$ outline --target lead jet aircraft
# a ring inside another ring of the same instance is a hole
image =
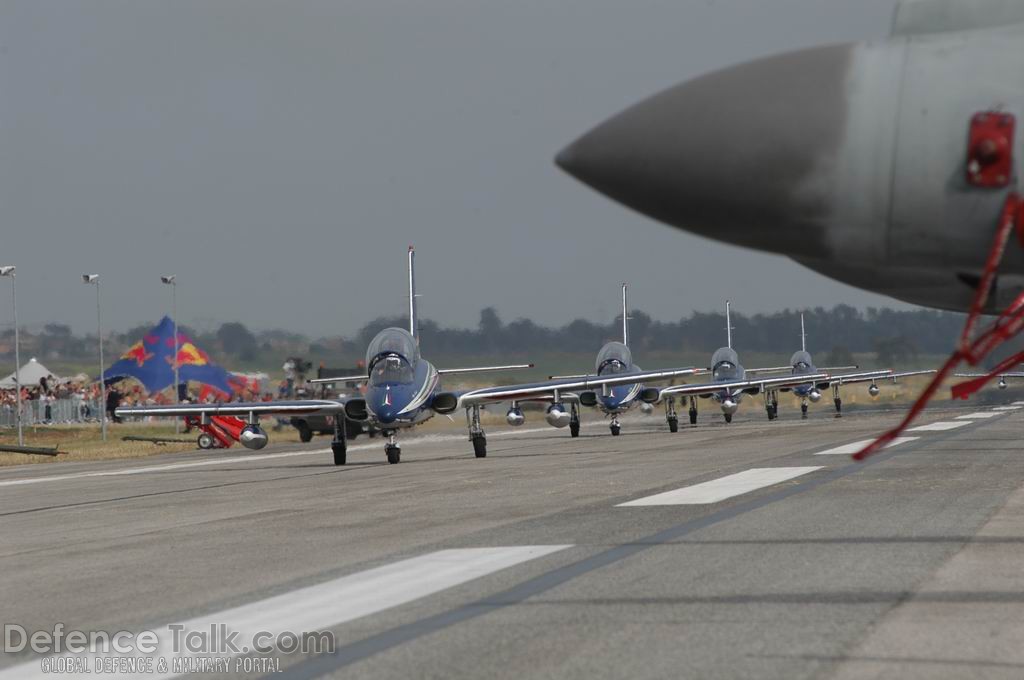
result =
[[[678,418],[675,408],[676,396],[689,400],[689,419],[691,425],[696,424],[698,415],[697,398],[710,398],[720,406],[726,423],[731,423],[744,394],[764,394],[769,420],[777,416],[777,401],[774,397],[775,390],[797,387],[809,382],[827,380],[830,376],[824,372],[811,372],[798,375],[755,377],[759,374],[783,370],[789,367],[745,369],[740,362],[737,352],[732,348],[730,302],[726,300],[726,317],[727,345],[715,351],[711,360],[712,381],[707,383],[675,385],[661,389],[658,395],[658,401],[664,402],[667,421],[671,432],[678,431]],[[748,379],[748,375],[756,376]]]
[[[260,416],[326,415],[335,417],[335,436],[331,444],[335,465],[345,465],[347,453],[344,419],[368,423],[387,437],[385,451],[388,463],[399,463],[401,452],[396,440],[397,431],[423,423],[437,412],[434,405],[440,392],[440,376],[446,375],[531,368],[532,364],[451,369],[437,369],[420,355],[417,325],[414,250],[410,245],[408,253],[409,309],[409,328],[387,328],[379,332],[369,344],[366,354],[367,375],[328,378],[310,381],[316,383],[359,381],[367,384],[365,396],[350,398],[204,404],[186,404],[117,408],[118,416],[195,416],[207,423],[212,416],[237,416],[248,421],[238,440],[249,449],[260,450],[268,444],[268,435],[259,424]],[[479,447],[474,443],[478,456],[485,455],[485,444]]]
[[[617,437],[622,429],[618,417],[638,404],[646,414],[654,410],[650,402],[657,399],[658,390],[645,387],[645,383],[698,373],[703,369],[685,368],[646,372],[633,362],[629,341],[627,284],[622,283],[622,342],[613,341],[605,344],[597,354],[594,375],[552,376],[547,383],[471,390],[458,395],[459,405],[474,413],[477,406],[500,401],[512,401],[506,419],[510,425],[519,426],[525,422],[525,417],[520,407],[521,403],[538,401],[550,404],[546,413],[546,421],[555,428],[568,426],[572,437],[580,436],[579,406],[595,407],[610,418],[610,433]]]
[[[801,408],[802,418],[807,418],[808,402],[817,403],[822,397],[820,390],[831,387],[836,417],[841,417],[842,400],[840,394],[840,387],[847,384],[870,382],[867,393],[874,398],[881,392],[877,382],[890,379],[894,382],[899,378],[917,375],[934,374],[935,370],[924,370],[895,373],[890,369],[857,372],[839,373],[835,372],[859,368],[855,366],[816,368],[810,353],[806,349],[806,334],[803,314],[801,314],[801,350],[791,356],[791,375],[798,377],[824,373],[828,374],[828,378],[821,380],[808,379],[807,382],[793,387],[778,388],[780,392],[790,391],[801,399]],[[777,396],[772,389],[769,406],[769,397],[765,397],[770,420],[777,417]]]

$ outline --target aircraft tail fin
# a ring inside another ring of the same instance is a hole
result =
[[[418,326],[415,277],[414,263],[415,253],[414,247],[410,245],[408,251],[408,274],[409,296],[409,307],[408,311],[409,317],[409,332],[418,342]]]
[[[729,300],[726,300],[726,319],[727,341],[727,347],[731,349],[732,347],[732,332],[733,328],[731,325],[731,304]]]
[[[627,295],[627,283],[622,283],[622,322],[623,344],[628,347],[629,343],[628,320],[629,322]]]

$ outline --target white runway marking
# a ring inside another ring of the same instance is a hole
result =
[[[1013,411],[1018,410],[1024,407],[1019,405],[1013,405],[1009,406],[1004,406],[996,407],[992,410],[997,412],[1006,411]]]
[[[868,440],[864,440],[818,452],[813,455],[840,455],[844,454],[849,455],[856,453],[874,441],[872,438]],[[919,439],[919,437],[897,437],[885,447],[890,448]]]
[[[1000,413],[996,411],[989,411],[985,412],[976,412],[959,416],[955,419],[960,420],[981,419],[994,417],[1000,415]]]
[[[410,602],[527,561],[572,547],[568,545],[542,545],[441,550],[278,595],[259,601],[152,630],[160,637],[157,652],[145,656],[167,659],[168,670],[164,673],[117,674],[117,678],[175,677],[174,659],[235,656],[230,651],[220,654],[193,654],[183,648],[178,652],[173,651],[173,630],[183,637],[190,631],[205,631],[209,640],[211,625],[225,624],[228,631],[239,633],[233,641],[240,653],[248,653],[259,643],[265,646],[267,640],[255,640],[255,635],[265,630],[275,636],[287,630],[299,634],[316,632]],[[0,680],[8,680],[49,677],[42,669],[41,657],[1,671]],[[94,660],[123,656],[112,652],[73,655],[87,660],[89,669],[94,669]]]
[[[196,461],[124,468],[103,471],[60,474],[22,479],[0,480],[0,487],[34,484],[84,478],[122,476],[210,466],[240,463],[260,463],[268,460],[316,455],[326,455],[332,452],[329,448],[321,449],[262,454],[252,454],[237,456],[229,456]],[[401,443],[412,445],[421,442],[456,441],[466,441],[466,435],[424,435],[419,437],[406,439]],[[508,430],[488,434],[488,438],[510,434],[524,434],[551,431],[550,427]],[[382,449],[383,444],[348,445],[348,453],[376,449]]]
[[[945,431],[957,428],[969,424],[968,421],[941,421],[908,429],[907,432]]]
[[[800,467],[756,468],[699,484],[654,495],[620,504],[615,507],[634,507],[676,505],[710,504],[798,477],[820,469],[821,465]]]

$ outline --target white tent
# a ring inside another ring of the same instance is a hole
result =
[[[39,380],[44,377],[52,375],[51,371],[33,357],[27,363],[23,365],[18,373],[21,385],[30,387],[39,386]],[[5,389],[10,389],[15,387],[16,384],[14,372],[0,381],[0,388]],[[55,384],[61,381],[55,376]]]

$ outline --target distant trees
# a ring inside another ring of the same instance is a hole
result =
[[[900,311],[873,307],[862,311],[847,305],[804,311],[808,347],[820,365],[853,365],[855,353],[875,353],[881,365],[898,365],[923,354],[947,354],[963,322],[963,314],[925,310]],[[482,308],[476,328],[448,328],[428,319],[419,319],[422,345],[429,356],[501,354],[538,355],[548,352],[593,353],[606,341],[621,339],[621,315],[605,324],[578,318],[556,328],[542,326],[524,317],[506,323],[493,307]],[[407,327],[405,316],[375,318],[350,337],[335,336],[312,339],[294,330],[252,330],[239,321],[224,322],[213,332],[200,332],[183,325],[178,328],[217,361],[229,366],[240,362],[275,369],[286,356],[301,356],[331,366],[347,366],[361,358],[370,340],[382,329],[390,326]],[[688,352],[709,353],[726,342],[725,313],[696,312],[677,320],[655,320],[641,310],[631,311],[630,343],[641,352]],[[800,347],[800,311],[784,310],[773,314],[732,315],[734,345],[742,351],[787,354]],[[92,359],[95,352],[95,336],[75,336],[67,325],[50,322],[39,333],[24,332],[21,337],[23,354],[58,359]],[[151,330],[152,322],[108,336],[108,356],[115,357]],[[0,354],[13,361],[12,328],[0,330]]]
[[[255,358],[259,349],[257,339],[247,327],[240,322],[229,322],[221,325],[216,334],[217,339],[223,351],[229,354],[235,355],[244,361],[250,361]]]

